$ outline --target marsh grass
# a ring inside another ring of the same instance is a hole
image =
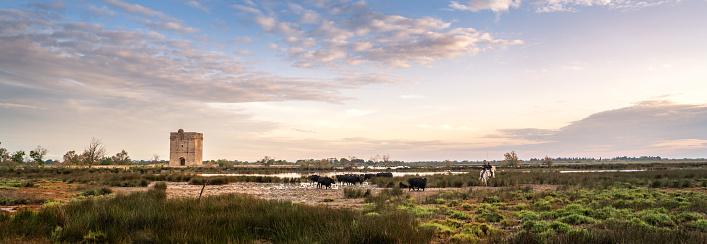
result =
[[[347,198],[363,198],[367,197],[371,195],[371,191],[372,190],[368,189],[364,192],[363,189],[350,187],[347,187],[343,189],[344,196]]]
[[[15,241],[22,240],[32,242],[98,242],[121,243],[125,242],[178,243],[250,243],[264,241],[278,243],[426,243],[434,236],[432,231],[419,228],[415,217],[403,211],[384,211],[367,215],[355,210],[333,209],[279,201],[263,200],[236,194],[207,197],[199,202],[195,199],[166,199],[165,184],[159,183],[146,192],[120,196],[74,201],[64,205],[52,205],[36,211],[26,210],[9,217],[0,217],[0,242],[11,240]]]
[[[519,243],[707,243],[707,215],[703,207],[707,195],[698,191],[680,190],[672,190],[668,191],[650,188],[622,188],[609,186],[604,189],[575,186],[535,192],[525,187],[511,187],[494,191],[480,191],[471,189],[468,193],[457,191],[449,191],[429,196],[423,202],[438,209],[438,214],[424,218],[429,228],[436,230],[442,242],[496,242]],[[478,235],[458,227],[459,221],[463,224],[482,223],[506,233],[503,238]],[[403,209],[411,210],[419,207],[406,205]],[[454,200],[461,201],[457,207],[450,204]]]
[[[30,194],[21,192],[13,191],[0,191],[0,205],[20,205],[37,204],[41,204],[47,201],[46,197],[35,194]]]

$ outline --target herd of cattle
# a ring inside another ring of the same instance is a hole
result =
[[[309,180],[317,183],[317,188],[321,188],[323,187],[326,189],[330,188],[332,184],[336,184],[337,181],[342,184],[353,185],[362,183],[374,177],[393,177],[392,173],[384,172],[385,173],[369,174],[353,174],[337,175],[335,176],[336,180],[324,176],[312,175],[308,177]],[[415,177],[417,178],[408,178],[409,185],[404,184],[400,182],[400,186],[405,188],[409,188],[409,190],[415,190],[419,191],[421,188],[424,192],[426,186],[427,180],[426,178]]]

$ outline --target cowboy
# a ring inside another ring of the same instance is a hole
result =
[[[492,172],[492,166],[488,163],[485,161],[483,163],[482,169],[483,171],[487,171],[489,172],[489,176]]]

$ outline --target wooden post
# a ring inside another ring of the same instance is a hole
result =
[[[200,203],[201,197],[203,193],[205,187],[208,181],[208,179],[206,179],[200,193],[198,202]]]

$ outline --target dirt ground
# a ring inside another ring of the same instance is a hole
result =
[[[204,188],[203,196],[217,195],[234,193],[251,195],[263,199],[277,200],[293,202],[300,202],[310,205],[323,205],[335,208],[360,208],[364,203],[363,198],[350,199],[345,197],[344,188],[348,187],[353,189],[370,190],[372,194],[377,194],[384,189],[367,183],[351,186],[336,184],[329,189],[317,188],[315,183],[288,184],[280,183],[237,182],[224,185],[209,185]],[[41,183],[39,187],[23,187],[18,190],[2,190],[6,191],[15,191],[20,194],[24,194],[67,202],[72,198],[79,196],[81,191],[76,189],[82,184],[69,184],[61,183]],[[191,185],[185,182],[167,182],[167,198],[197,198],[202,189],[202,185]],[[428,196],[442,192],[458,190],[467,193],[471,188],[428,188],[423,191],[414,191],[402,190],[407,194],[419,200],[424,200]],[[13,214],[22,208],[38,209],[42,204],[0,206],[0,212],[6,212]],[[147,191],[152,185],[145,187],[111,187],[115,194],[128,194],[132,192]],[[531,185],[535,191],[541,191],[547,189],[555,190],[557,186],[551,185]],[[501,187],[470,187],[474,190],[487,190],[491,191],[501,189]],[[333,201],[325,201],[325,199],[333,199]]]

